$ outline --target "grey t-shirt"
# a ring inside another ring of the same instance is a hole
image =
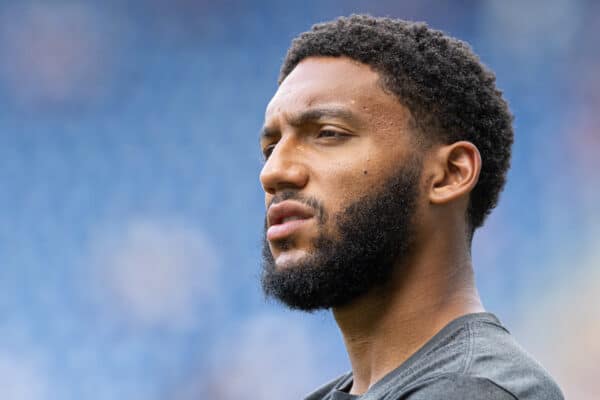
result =
[[[352,384],[352,374],[348,373],[323,386],[307,396],[305,400],[457,400],[474,399],[497,400],[563,400],[564,398],[558,386],[543,368],[519,346],[510,334],[492,313],[477,313],[463,316],[451,322],[399,367],[392,371],[371,387],[368,392],[360,396],[349,395],[348,391]]]

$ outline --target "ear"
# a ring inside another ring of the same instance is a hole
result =
[[[464,141],[460,141],[451,144],[439,147],[432,158],[433,175],[429,189],[429,197],[431,202],[435,204],[444,204],[464,196],[468,196],[478,182],[482,162],[480,154],[476,146],[470,142]]]

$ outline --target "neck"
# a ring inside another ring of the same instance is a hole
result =
[[[484,311],[475,287],[469,251],[452,253],[448,248],[429,248],[414,253],[407,262],[397,266],[397,272],[386,286],[376,288],[347,306],[335,308],[333,312],[344,339],[353,370],[353,384],[351,394],[363,394],[374,384],[405,361],[446,325],[453,320],[465,314]]]

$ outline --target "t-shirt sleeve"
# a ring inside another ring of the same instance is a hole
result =
[[[418,384],[407,392],[394,399],[401,400],[463,400],[467,399],[480,400],[519,400],[513,394],[488,379],[484,378],[454,374],[434,378]]]

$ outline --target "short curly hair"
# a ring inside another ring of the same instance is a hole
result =
[[[408,107],[417,126],[426,143],[451,143],[463,140],[473,143],[481,153],[482,165],[479,180],[471,193],[466,217],[471,233],[483,224],[486,217],[496,205],[510,165],[511,148],[513,141],[512,115],[505,100],[495,84],[495,75],[481,63],[468,44],[429,27],[424,23],[374,17],[367,15],[352,15],[316,25],[293,40],[282,65],[279,80],[279,85],[300,61],[308,57],[319,56],[347,57],[368,65],[380,74],[382,87],[398,97],[401,103]]]

